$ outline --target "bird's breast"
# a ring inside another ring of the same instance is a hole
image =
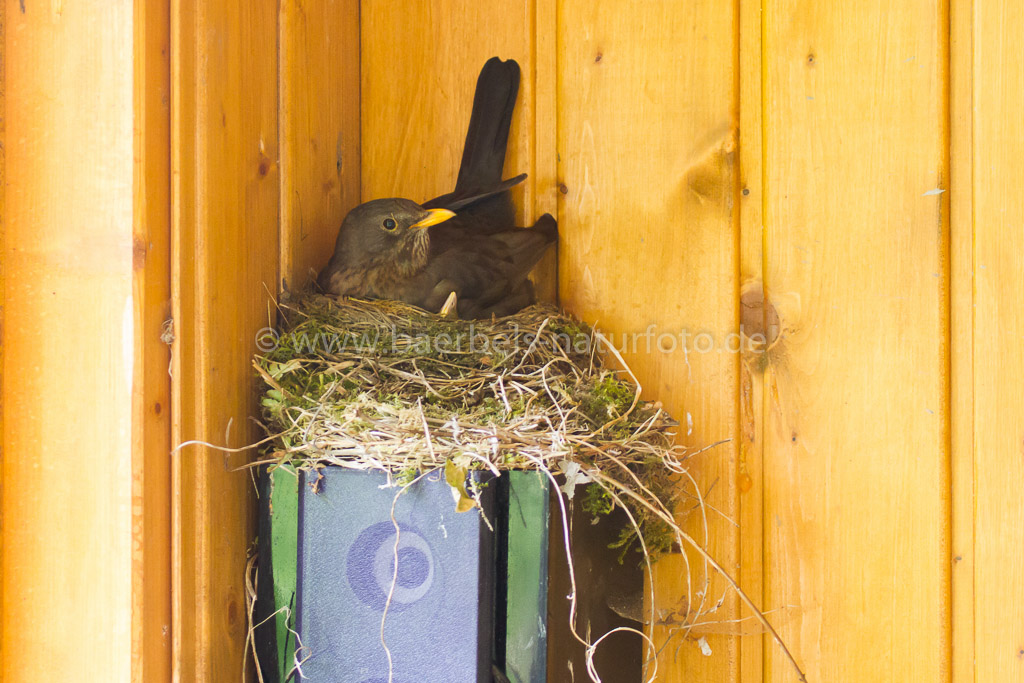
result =
[[[349,296],[364,297],[368,296],[368,289],[370,285],[370,272],[357,269],[341,267],[334,270],[330,275],[327,282],[323,285],[327,292],[341,296]]]
[[[364,268],[341,268],[333,274],[327,289],[331,294],[376,299],[393,299],[404,300],[406,296],[407,283],[415,273],[406,274],[403,269],[390,264]]]

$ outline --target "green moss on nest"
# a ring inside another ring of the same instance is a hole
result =
[[[635,394],[634,388],[616,378],[613,373],[606,371],[596,377],[596,381],[584,387],[579,400],[580,408],[587,417],[597,426],[604,425],[625,415],[633,405]]]
[[[583,500],[583,507],[585,512],[596,517],[608,516],[615,508],[615,504],[613,498],[607,490],[599,486],[590,485],[585,488]]]

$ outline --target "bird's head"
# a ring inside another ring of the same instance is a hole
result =
[[[429,247],[429,237],[427,228],[450,219],[455,213],[444,209],[425,209],[413,201],[397,198],[371,200],[352,209],[344,219],[340,228],[332,264],[349,268],[364,268],[393,267],[400,273],[408,276],[417,272],[426,264]]]

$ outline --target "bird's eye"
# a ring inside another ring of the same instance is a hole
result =
[[[389,231],[393,231],[397,228],[397,224],[395,220],[391,218],[386,218],[383,222],[382,226],[384,230]]]

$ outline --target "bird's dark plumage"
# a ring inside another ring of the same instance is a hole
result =
[[[344,218],[330,262],[318,277],[319,286],[330,294],[401,300],[437,313],[451,292],[457,293],[459,315],[465,319],[510,314],[533,302],[533,292],[527,274],[557,238],[557,224],[547,213],[531,228],[516,228],[509,189],[525,179],[525,174],[503,181],[502,175],[512,115],[518,92],[520,74],[518,64],[512,60],[504,62],[495,57],[487,61],[479,77],[470,122],[455,190],[420,205],[405,199],[379,199],[357,206]]]

